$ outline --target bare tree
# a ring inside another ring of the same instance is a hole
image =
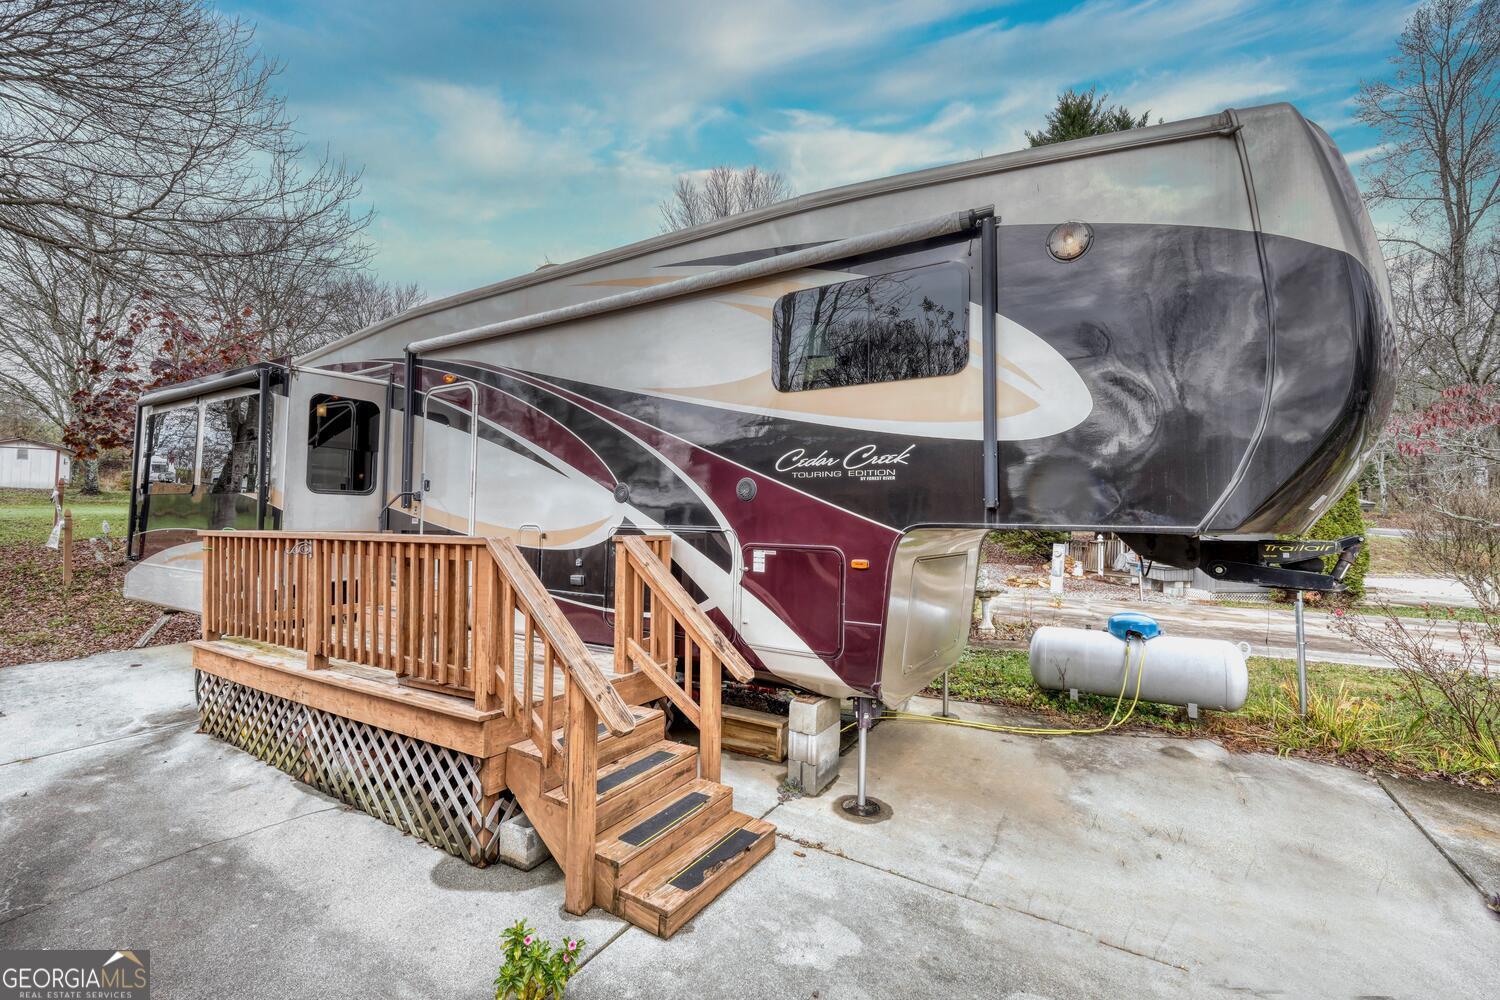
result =
[[[82,259],[95,256],[110,266],[130,256],[148,263],[270,251],[289,256],[314,255],[359,233],[369,221],[348,208],[358,189],[358,175],[326,158],[308,173],[298,166],[304,150],[280,101],[268,88],[278,68],[253,49],[250,28],[219,16],[199,0],[17,0],[0,4],[0,229],[27,244],[48,246]],[[248,249],[217,239],[224,226],[248,222],[276,222],[274,243]]]
[[[1500,493],[1490,489],[1466,485],[1457,488],[1431,492],[1418,507],[1413,520],[1411,546],[1417,557],[1430,572],[1458,580],[1488,615],[1500,618]]]
[[[739,169],[724,164],[710,169],[699,181],[687,175],[678,178],[672,196],[660,202],[663,232],[672,232],[753,210],[790,198],[793,194],[790,184],[779,171],[767,171],[753,165]]]
[[[1392,80],[1363,83],[1358,99],[1359,118],[1382,135],[1383,143],[1366,168],[1369,203],[1398,210],[1400,229],[1383,237],[1394,257],[1391,270],[1398,325],[1408,361],[1408,385],[1427,396],[1455,383],[1482,385],[1500,381],[1500,339],[1497,223],[1500,208],[1500,0],[1429,0],[1411,15],[1398,41]]]
[[[427,297],[417,283],[400,284],[383,281],[368,273],[357,273],[344,276],[332,283],[328,293],[333,304],[332,316],[326,330],[330,339],[350,335],[420,305]]]
[[[114,363],[98,340],[96,331],[119,322],[133,302],[132,293],[106,271],[52,247],[42,246],[9,255],[5,263],[5,280],[0,281],[0,339],[5,346],[0,358],[0,388],[26,403],[35,414],[61,429],[72,420],[71,400],[76,392],[87,387],[99,368]]]

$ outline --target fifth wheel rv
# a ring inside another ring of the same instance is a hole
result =
[[[819,693],[899,702],[954,664],[966,639],[983,535],[996,527],[1117,531],[1146,558],[1235,578],[1313,588],[1335,586],[1331,576],[1278,562],[1259,542],[1306,530],[1357,473],[1390,404],[1394,358],[1387,279],[1375,236],[1346,163],[1326,134],[1287,105],[1273,105],[1047,146],[825,191],[428,303],[309,354],[151,393],[139,405],[127,594],[172,607],[198,608],[202,528],[468,533],[514,539],[585,641],[612,642],[615,535],[670,532],[674,572],[758,672]]]

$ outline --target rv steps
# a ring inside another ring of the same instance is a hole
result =
[[[665,717],[660,710],[636,707],[637,729],[623,737],[597,732],[596,833],[593,855],[594,903],[661,937],[669,937],[775,847],[774,826],[733,810],[733,790],[725,784],[697,777],[698,749],[664,738]],[[566,864],[560,820],[567,814],[568,797],[557,766],[546,767],[534,739],[510,746],[507,767],[509,785],[561,865]],[[553,733],[554,747],[561,744],[561,733]]]
[[[632,708],[637,729],[623,737],[610,737],[602,722],[597,729],[598,738],[597,763],[600,768],[661,740],[664,726],[664,714],[658,709],[637,706]],[[563,777],[560,759],[546,771],[542,790],[549,791],[561,785]],[[511,747],[512,752],[528,757],[540,763],[541,751],[533,738]],[[558,728],[553,735],[554,748],[565,747],[564,731]]]
[[[620,907],[616,912],[633,923],[663,938],[668,938],[774,848],[774,828],[771,824],[732,811],[642,874],[620,891]]]
[[[697,750],[693,747],[665,740],[660,740],[599,769],[597,781],[596,830],[603,831],[625,817],[692,779],[697,766]],[[547,797],[559,807],[565,806],[568,800],[565,789],[559,786],[547,792]]]

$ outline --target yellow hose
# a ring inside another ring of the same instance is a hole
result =
[[[1136,682],[1130,706],[1123,717],[1119,717],[1129,679],[1130,652],[1128,641],[1125,652],[1125,664],[1121,687],[1110,721],[1101,726],[1087,729],[1075,729],[1009,726],[893,711],[884,712],[877,718],[898,721],[915,721],[1023,735],[1059,736],[1066,735],[1089,735],[1101,733],[1124,725],[1132,716],[1138,704],[1141,685],[1146,659],[1146,642],[1142,639]],[[840,731],[846,731],[857,723],[851,722]]]

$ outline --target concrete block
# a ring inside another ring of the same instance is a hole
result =
[[[836,699],[807,694],[798,696],[790,702],[789,719],[789,732],[813,735],[821,733],[829,726],[838,723],[840,701]]]
[[[529,872],[550,857],[550,853],[538,832],[525,814],[518,811],[499,825],[497,852],[500,859],[510,866]]]
[[[824,766],[804,761],[788,760],[788,781],[797,783],[802,789],[805,795],[814,796],[819,794],[829,786],[838,776],[840,758],[836,753],[831,762]]]
[[[826,766],[831,761],[836,761],[839,755],[840,735],[840,726],[837,722],[815,735],[797,732],[789,732],[788,759],[814,764],[821,768]]]

